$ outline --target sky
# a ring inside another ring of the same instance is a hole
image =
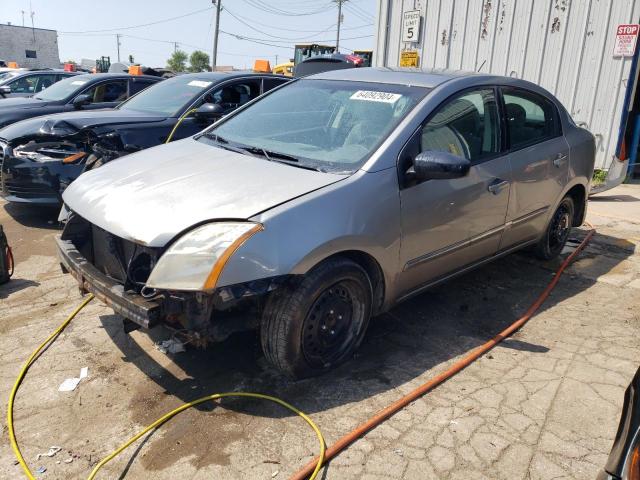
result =
[[[135,61],[146,66],[157,67],[164,66],[178,43],[178,48],[188,53],[200,49],[211,55],[215,20],[215,11],[211,0],[107,0],[0,0],[0,23],[23,24],[23,10],[25,26],[31,26],[30,12],[34,12],[33,23],[36,28],[57,29],[61,61],[99,58],[108,55],[113,63],[117,58],[117,34],[122,34],[120,50],[121,60],[126,61],[131,54]],[[293,57],[293,44],[298,43],[323,43],[334,45],[336,36],[337,4],[331,0],[222,0],[217,65],[232,65],[239,68],[251,68],[255,59],[268,59],[272,64],[284,62]],[[353,49],[372,49],[374,42],[374,27],[377,5],[377,0],[349,0],[344,3],[340,45],[342,53],[348,53]]]

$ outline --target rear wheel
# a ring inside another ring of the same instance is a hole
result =
[[[544,260],[549,260],[554,258],[560,254],[566,243],[570,233],[575,209],[573,199],[568,196],[563,198],[551,219],[543,236],[535,247],[535,255]]]
[[[372,289],[367,273],[357,264],[347,259],[338,258],[327,261],[312,269],[298,285],[275,292],[268,302],[263,315],[261,326],[261,341],[267,361],[292,378],[302,378],[320,374],[340,364],[349,358],[360,344],[366,331],[371,313]]]

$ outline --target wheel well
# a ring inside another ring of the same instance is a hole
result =
[[[338,257],[348,258],[356,263],[364,269],[370,279],[373,291],[373,297],[372,314],[374,315],[380,312],[384,303],[385,289],[385,282],[384,275],[380,266],[376,259],[366,252],[355,250],[337,252],[323,261]]]
[[[584,186],[580,184],[574,186],[567,192],[566,196],[570,196],[574,203],[575,209],[573,221],[572,226],[577,227],[583,224],[585,213],[585,209],[586,191]]]

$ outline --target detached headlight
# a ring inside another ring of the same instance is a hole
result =
[[[236,250],[249,238],[264,228],[261,224],[246,222],[223,222],[206,224],[189,232],[179,239],[164,253],[151,273],[146,283],[147,287],[156,289],[198,291],[205,291],[214,289],[227,262]]]

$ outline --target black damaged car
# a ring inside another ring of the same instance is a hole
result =
[[[22,120],[39,116],[79,110],[87,110],[112,108],[147,87],[163,79],[152,76],[141,76],[113,73],[103,74],[82,74],[63,79],[30,97],[8,98],[0,101],[0,128]]]
[[[164,143],[172,132],[171,140],[181,139],[199,132],[217,119],[273,88],[287,82],[290,78],[271,74],[243,72],[207,72],[181,75],[164,81],[147,89],[111,110],[80,111],[40,117],[16,123],[0,130],[1,194],[9,202],[61,205],[61,194],[68,185],[83,172],[130,153]]]

